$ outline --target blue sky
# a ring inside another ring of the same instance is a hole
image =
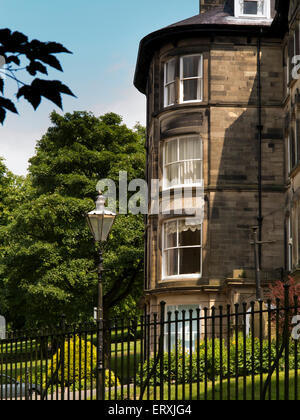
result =
[[[136,121],[145,122],[145,99],[132,85],[139,42],[145,35],[170,24],[197,14],[199,9],[199,0],[84,0],[0,0],[1,7],[0,26],[23,32],[31,38],[36,38],[43,41],[54,41],[61,42],[75,54],[61,56],[64,73],[54,71],[50,73],[51,79],[59,79],[68,85],[77,96],[77,99],[64,97],[64,112],[71,112],[75,110],[86,110],[94,112],[98,116],[106,112],[113,111],[121,114],[128,125],[133,126]],[[28,164],[28,159],[33,155],[36,142],[46,130],[49,125],[49,114],[56,107],[46,100],[35,113],[29,104],[21,100],[18,107],[21,116],[9,115],[4,126],[0,128],[0,156],[5,157],[8,168],[17,174],[25,174]]]

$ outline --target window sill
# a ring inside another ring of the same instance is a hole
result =
[[[187,275],[169,276],[165,277],[158,283],[174,282],[174,281],[178,282],[180,281],[195,280],[199,280],[202,278],[202,274],[189,274],[191,275]]]
[[[195,100],[185,101],[181,101],[177,104],[179,105],[183,105],[188,104],[192,103],[190,104],[201,103],[203,102],[203,99],[199,100]]]
[[[266,15],[250,14],[243,14],[239,15],[234,16],[239,19],[255,19],[259,20],[262,19],[266,19],[272,21],[272,20],[273,19]]]
[[[164,109],[168,109],[178,104],[174,103],[173,104],[165,105],[164,104]]]
[[[183,101],[180,101],[180,102],[168,105],[164,105],[163,110],[167,110],[173,107],[178,106],[183,106],[189,104],[200,104],[204,103],[204,100],[202,99],[200,100]]]
[[[168,191],[184,189],[191,188],[203,188],[204,186],[204,182],[200,182],[202,183],[192,184],[185,184],[168,187],[163,187],[161,191],[164,192]]]

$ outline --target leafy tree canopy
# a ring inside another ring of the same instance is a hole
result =
[[[8,171],[4,163],[4,161],[0,156],[0,229],[5,226],[11,221],[12,213],[16,207],[17,208],[23,197],[26,189],[25,186],[24,179],[21,177],[13,175],[10,171]],[[6,291],[3,287],[0,293],[0,314],[4,311],[4,307],[6,307],[6,303],[5,296]],[[3,252],[5,244],[5,237],[2,235],[0,235],[0,255],[2,251]],[[0,279],[1,279],[4,268],[0,261]]]
[[[16,99],[24,97],[33,107],[36,110],[40,104],[43,97],[54,103],[62,109],[62,101],[61,94],[65,94],[74,96],[70,89],[59,81],[55,80],[47,80],[36,77],[40,74],[44,75],[48,75],[48,66],[63,72],[60,62],[55,55],[59,53],[72,53],[62,45],[54,42],[43,42],[36,40],[29,41],[27,36],[19,32],[13,32],[9,29],[0,29],[0,121],[3,125],[7,111],[18,113],[15,102],[11,99],[4,96],[5,84],[8,79],[15,81],[17,86]],[[21,70],[26,75],[26,79],[31,81],[24,83],[19,76]]]
[[[0,257],[0,263],[3,267],[1,280],[6,294],[7,310],[6,315],[16,328],[22,326],[26,323],[32,325],[57,322],[58,316],[65,312],[69,321],[81,321],[90,319],[93,314],[93,308],[96,304],[96,289],[97,279],[96,264],[98,260],[97,250],[87,226],[84,215],[95,207],[94,201],[97,194],[95,189],[97,182],[103,178],[110,178],[118,180],[119,170],[128,171],[128,180],[144,177],[145,154],[144,149],[144,132],[139,126],[134,130],[127,129],[118,115],[110,113],[98,118],[87,112],[78,112],[61,116],[54,112],[51,116],[52,125],[38,143],[35,156],[30,160],[29,176],[30,186],[26,192],[27,197],[14,211],[10,223],[0,228],[0,235],[5,238],[5,247]],[[142,216],[120,215],[116,220],[110,238],[106,245],[104,262],[105,274],[105,306],[106,316],[134,313],[136,309],[136,304],[142,292],[143,264],[144,228]]]

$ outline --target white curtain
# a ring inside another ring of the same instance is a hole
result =
[[[167,84],[174,81],[175,79],[175,69],[176,61],[177,60],[173,59],[166,63],[166,84]]]
[[[179,141],[179,160],[197,159],[201,159],[202,158],[201,149],[201,141],[199,137],[198,136],[196,137],[188,137],[180,138]]]
[[[175,103],[175,83],[171,83],[166,87],[167,91],[167,105],[170,105]]]
[[[193,232],[200,231],[201,231],[202,226],[201,219],[199,218],[193,217],[195,218],[189,218],[182,220],[177,221],[173,221],[165,223],[165,233],[166,235],[170,235],[174,234],[178,231],[179,233],[189,231],[189,230]]]
[[[165,155],[165,164],[168,164],[179,161],[178,160],[178,140],[176,139],[177,140],[172,140],[167,142],[166,144]]]
[[[202,179],[202,142],[200,138],[195,136],[196,137],[189,137],[181,138],[167,142],[165,148],[165,165],[167,165],[165,169],[165,179],[168,187],[179,185],[192,184],[199,183]],[[181,161],[180,164],[176,162]]]

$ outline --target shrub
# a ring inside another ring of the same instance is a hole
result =
[[[79,336],[74,336],[76,337],[64,342],[64,365],[59,367],[57,374],[57,382],[61,384],[64,378],[64,385],[69,385],[75,382],[76,383],[85,379],[90,380],[97,363],[97,351],[95,346],[91,342],[80,339]],[[59,350],[54,356],[48,368],[48,377],[50,378],[52,373],[56,373],[57,365],[61,358],[61,350]]]
[[[89,341],[85,341],[76,336],[76,337],[64,342],[64,367],[60,366],[57,375],[57,382],[61,385],[64,378],[64,385],[69,386],[75,383],[77,389],[82,389],[86,382],[88,386],[92,381],[96,379],[97,355],[97,348]],[[115,377],[114,371],[109,374],[109,370],[105,370],[105,387],[114,386],[117,379],[117,386],[120,386],[119,379]],[[51,374],[56,372],[57,364],[61,357],[61,349],[54,355],[53,359],[48,368],[48,378],[51,378]]]
[[[238,343],[232,339],[230,345],[228,354],[227,342],[223,341],[221,350],[221,344],[219,339],[214,339],[214,351],[212,339],[207,341],[207,349],[205,352],[205,343],[201,342],[198,349],[194,350],[191,356],[188,350],[184,355],[180,343],[178,346],[177,359],[175,349],[169,353],[164,353],[163,360],[163,381],[166,382],[170,377],[171,382],[175,382],[176,378],[179,384],[190,382],[190,377],[193,382],[197,382],[198,377],[200,382],[204,381],[205,377],[209,380],[219,377],[222,373],[223,378],[232,377],[245,375],[265,373],[269,372],[269,363],[273,364],[276,359],[276,345],[273,341],[270,346],[266,339],[261,344],[258,338],[254,338],[254,349],[252,358],[252,337],[247,337],[245,344],[242,334],[238,338]],[[147,380],[148,373],[152,371],[155,361],[152,356],[150,360],[145,362],[142,367],[143,379],[143,383]],[[160,360],[156,367],[155,371],[150,380],[150,385],[154,385],[156,374],[156,384],[160,386]],[[293,368],[294,362],[294,345],[291,341],[290,352],[290,367]],[[283,360],[280,361],[280,371],[284,368]],[[182,364],[185,358],[185,366]],[[228,355],[230,362],[228,366]]]
[[[105,372],[105,388],[110,388],[108,387],[114,388],[115,386],[115,381],[117,381],[117,387],[120,387],[121,385],[119,379],[117,378],[112,370],[109,375],[109,369],[106,369]],[[85,380],[83,379],[79,385],[78,381],[75,385],[76,390],[83,390],[85,387]],[[91,384],[90,377],[86,382],[88,387]],[[96,383],[96,379],[95,377],[95,381]],[[95,382],[94,387],[96,384]]]

